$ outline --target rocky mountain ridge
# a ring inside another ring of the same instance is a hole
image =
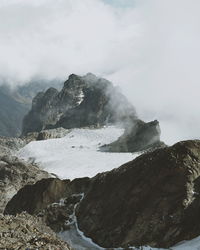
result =
[[[199,182],[200,174],[200,140],[180,142],[170,147],[161,148],[148,153],[143,154],[134,160],[118,168],[111,171],[99,174],[93,178],[85,178],[72,181],[63,181],[56,179],[44,180],[31,186],[26,186],[19,191],[8,204],[6,208],[6,213],[14,214],[19,212],[25,210],[33,214],[38,214],[46,208],[48,202],[59,202],[61,196],[67,198],[74,194],[85,193],[84,197],[76,209],[76,214],[80,230],[98,244],[106,248],[148,245],[152,247],[169,247],[183,240],[189,240],[200,235],[200,229],[198,221],[200,205],[200,198],[199,194],[200,190]],[[37,196],[34,190],[39,188],[41,192],[41,196]],[[54,228],[51,221],[45,216],[45,220]],[[62,210],[58,210],[58,214],[62,215]],[[58,195],[56,190],[63,190]],[[27,201],[27,194],[31,194]],[[54,188],[49,188],[52,184]],[[51,197],[50,201],[47,200]]]
[[[160,129],[158,121],[146,123],[139,119],[133,106],[120,91],[118,88],[113,86],[112,83],[105,79],[97,77],[89,72],[86,76],[79,76],[74,74],[70,75],[60,92],[54,88],[50,88],[45,92],[38,93],[33,100],[31,111],[24,117],[23,126],[23,135],[26,136],[29,134],[38,133],[42,130],[56,129],[61,128],[68,129],[90,127],[101,127],[105,125],[112,124],[125,128],[125,133],[115,142],[110,145],[106,145],[100,149],[103,151],[118,152],[136,152],[164,146],[164,144],[160,140]]]
[[[53,88],[49,88],[46,92],[40,92],[33,100],[31,110],[24,119],[23,126],[23,133],[24,135],[30,132],[35,132],[40,131],[43,129],[63,127],[64,128],[75,128],[91,126],[101,126],[110,123],[116,123],[128,118],[137,119],[137,116],[134,108],[115,86],[105,79],[96,77],[96,76],[90,73],[85,76],[79,76],[74,74],[70,75],[68,79],[64,84],[63,88],[60,92]]]

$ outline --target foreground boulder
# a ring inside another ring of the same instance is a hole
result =
[[[43,179],[39,181],[33,185],[27,185],[22,188],[8,203],[5,209],[4,214],[10,214],[15,215],[22,212],[22,211],[26,211],[31,214],[37,214],[47,207],[50,204],[57,202],[59,202],[61,198],[69,197],[73,194],[86,192],[90,184],[90,178],[84,178],[76,179],[72,181],[68,180],[61,180],[57,178],[46,178],[48,179]]]
[[[66,243],[62,242],[50,228],[46,226],[37,218],[30,215],[26,213],[21,214],[16,216],[4,216],[0,214],[0,245],[1,249],[7,249],[11,250],[18,249],[35,249],[50,250],[48,249],[57,250],[71,250],[70,246]]]
[[[80,205],[77,211],[78,223],[80,228],[87,236],[92,238],[95,242],[104,247],[132,246],[149,245],[153,247],[169,247],[183,240],[188,240],[200,235],[200,223],[199,225],[200,214],[200,141],[186,141],[178,143],[171,147],[156,150],[153,152],[145,154],[126,164],[112,171],[98,175],[94,178],[90,188]]]
[[[108,145],[105,145],[101,147],[102,152],[103,151],[116,152],[136,152],[150,150],[154,150],[155,148],[164,147],[165,145],[164,143],[160,141],[160,136],[161,132],[160,128],[159,123],[157,120],[150,122],[146,123],[140,120],[134,121],[133,121],[129,119],[128,122],[125,127],[125,131],[123,135],[122,136],[118,138],[118,140]]]
[[[110,123],[120,122],[131,116],[136,120],[136,113],[134,107],[128,101],[124,95],[106,79],[96,77],[96,76],[90,73],[82,77],[74,74],[70,75],[68,79],[64,84],[63,88],[60,92],[54,88],[50,88],[45,92],[41,92],[33,99],[31,111],[25,116],[23,123],[23,136],[30,132],[38,132],[44,129],[63,127],[68,129],[70,128],[92,126],[101,126]]]
[[[28,184],[32,184],[41,179],[51,177],[49,176],[51,175],[44,171],[39,169],[37,165],[27,163],[23,161],[18,159],[17,157],[9,155],[0,156],[0,212],[4,210],[5,206],[10,199],[16,194],[19,189]]]
[[[86,178],[77,179],[73,181],[54,181],[51,179],[45,183],[52,183],[39,188],[41,181],[34,185],[21,189],[9,203],[6,208],[6,212],[15,214],[24,210],[34,214],[40,214],[40,212],[45,210],[43,216],[46,222],[55,230],[59,230],[65,226],[65,221],[70,213],[68,205],[63,207],[58,206],[48,207],[47,203],[58,202],[61,197],[67,199],[65,204],[69,204],[69,197],[74,194],[85,193],[84,197],[76,209],[76,214],[79,228],[86,236],[91,238],[94,242],[103,247],[107,248],[149,245],[152,247],[157,247],[168,248],[183,240],[190,240],[200,235],[200,194],[200,140],[188,141],[180,142],[170,147],[161,148],[144,154],[132,161],[120,167],[109,172],[102,173],[90,179]],[[53,200],[48,198],[53,196]],[[52,214],[55,220],[52,220]],[[60,184],[62,187],[60,191]]]

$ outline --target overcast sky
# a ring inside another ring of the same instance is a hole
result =
[[[199,138],[200,132],[200,118],[199,114],[200,106],[199,63],[200,53],[200,0],[194,0],[55,0],[0,0],[0,77],[13,85],[20,84],[28,81],[33,77],[37,76],[49,79],[57,77],[64,79],[71,73],[82,74],[89,72],[108,78],[115,84],[120,86],[122,90],[136,107],[140,117],[146,120],[158,119],[161,123],[162,136],[165,141],[171,143],[181,139]]]

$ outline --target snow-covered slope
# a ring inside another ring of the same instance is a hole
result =
[[[64,137],[59,139],[53,139],[42,141],[35,141],[28,144],[18,152],[18,156],[26,160],[33,160],[46,170],[57,175],[61,178],[73,179],[79,177],[91,177],[97,174],[97,173],[107,171],[120,166],[122,164],[135,158],[139,154],[123,153],[108,153],[99,151],[99,147],[104,144],[108,144],[116,140],[123,133],[123,129],[122,129],[111,126],[99,129],[74,129]]]

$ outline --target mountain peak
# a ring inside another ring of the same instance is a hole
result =
[[[61,127],[68,128],[92,126],[102,126],[108,123],[114,124],[115,123],[120,122],[130,115],[136,120],[136,113],[133,106],[119,90],[112,85],[112,83],[105,79],[99,78],[91,73],[89,73],[84,76],[80,76],[72,73],[64,83],[63,89],[59,92],[51,88],[47,90],[44,94],[34,99],[34,107],[38,107],[38,110],[33,109],[28,113],[24,119],[23,126],[23,135],[29,132],[38,131],[47,128],[52,128]]]

